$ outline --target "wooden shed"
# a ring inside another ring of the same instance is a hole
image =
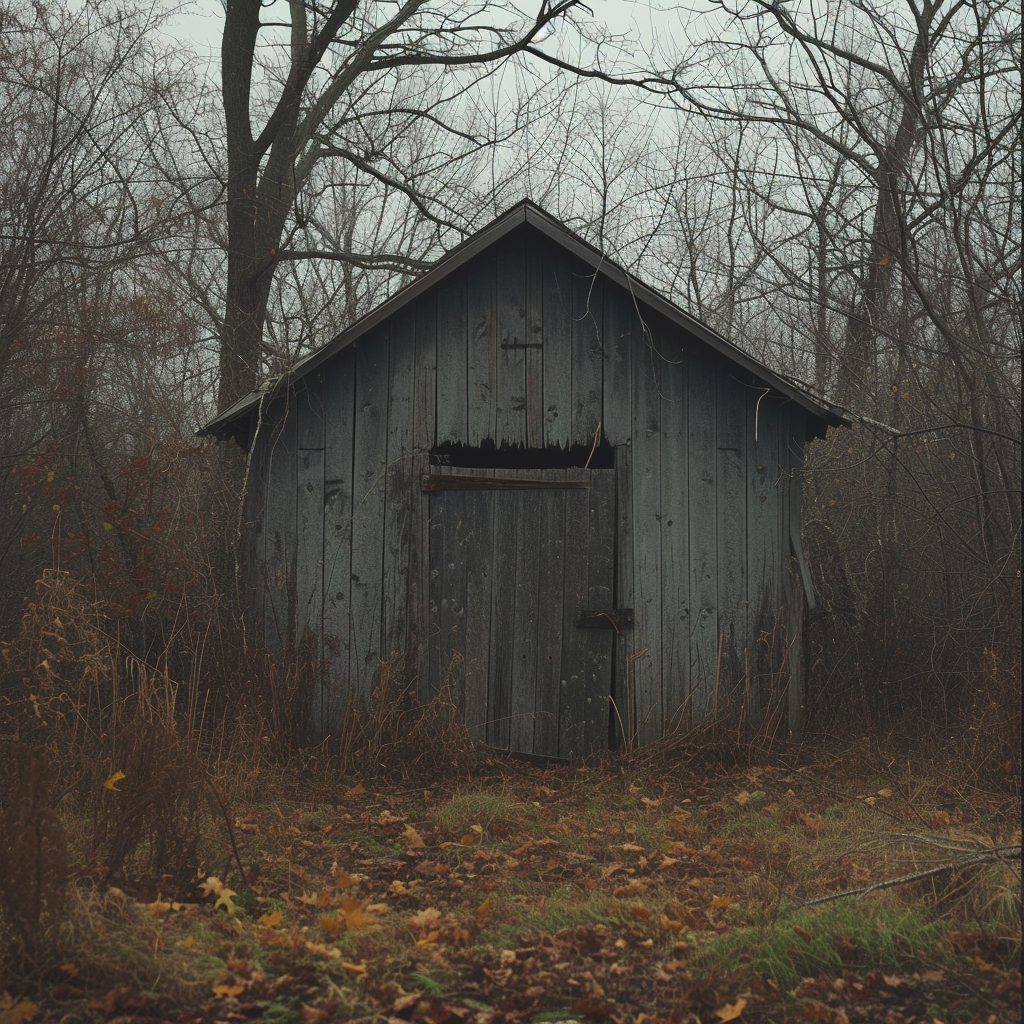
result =
[[[620,741],[648,743],[669,728],[699,723],[711,714],[732,714],[740,727],[755,728],[767,714],[782,734],[800,732],[802,698],[801,621],[812,590],[800,543],[801,466],[805,443],[846,420],[635,279],[540,208],[525,201],[505,213],[266,390],[243,399],[207,425],[206,432],[236,439],[251,451],[248,552],[254,610],[270,643],[313,645],[320,666],[312,716],[322,734],[337,730],[349,705],[370,705],[381,664],[404,673],[423,699],[448,686],[473,736],[499,748],[568,759]]]

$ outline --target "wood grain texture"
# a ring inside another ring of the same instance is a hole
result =
[[[542,300],[544,321],[543,362],[544,444],[566,447],[570,444],[572,423],[572,396],[573,280],[570,261],[565,254],[549,244],[541,248],[543,262]]]
[[[497,444],[523,446],[527,443],[527,384],[526,379],[527,351],[527,327],[526,262],[524,238],[520,232],[508,238],[496,252],[495,312],[496,330],[494,414],[495,418],[494,439]]]
[[[353,461],[353,496],[351,574],[351,617],[352,625],[349,687],[355,704],[369,709],[380,658],[387,654],[382,649],[383,567],[388,428],[389,348],[386,336],[374,336],[356,350],[355,402],[356,410]]]
[[[664,727],[685,726],[689,721],[690,681],[690,588],[688,471],[689,411],[687,405],[687,375],[689,360],[685,353],[673,351],[670,338],[661,336],[658,350],[679,360],[665,365],[661,378],[661,464],[660,483],[661,575],[661,626]]]
[[[646,654],[633,660],[631,668],[637,741],[644,744],[661,735],[664,717],[662,686],[663,678],[661,480],[662,474],[661,387],[666,365],[655,351],[652,337],[646,334],[634,340],[632,455],[631,466],[632,527],[634,564],[633,599],[636,619],[634,642],[637,650],[646,650]]]
[[[436,399],[436,436],[434,442],[465,443],[468,437],[468,366],[469,334],[466,274],[460,273],[445,280],[436,290],[436,352],[437,370]]]
[[[355,429],[355,351],[350,349],[326,366],[324,387],[325,419],[323,537],[323,579],[324,595],[322,648],[326,664],[325,692],[322,715],[325,730],[334,733],[341,729],[349,694],[351,631],[351,561],[353,498],[352,476]]]
[[[717,407],[717,384],[716,365],[704,352],[695,351],[689,360],[687,379],[689,442],[688,450],[690,595],[690,716],[694,725],[704,721],[715,710],[719,628],[718,611],[718,577],[717,440],[716,435]]]
[[[730,369],[719,362],[717,369],[718,384],[717,433],[717,543],[718,627],[720,643],[719,701],[737,709],[742,700],[746,666],[750,653],[747,641],[747,524],[746,505],[747,403],[755,401],[755,393],[738,381]]]
[[[498,268],[494,251],[481,255],[467,270],[468,356],[467,361],[467,442],[475,446],[486,440],[495,440],[496,411],[497,369],[498,357],[496,279]]]

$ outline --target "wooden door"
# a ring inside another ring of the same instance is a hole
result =
[[[484,470],[435,467],[422,483],[429,494],[430,535],[431,687],[436,693],[448,682],[474,737],[498,748],[562,758],[580,757],[607,744],[614,629],[590,628],[596,619],[583,613],[613,609],[614,523],[614,471],[609,469]]]

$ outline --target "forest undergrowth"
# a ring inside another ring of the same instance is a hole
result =
[[[17,638],[0,646],[5,682],[0,694],[0,1022],[205,1021],[412,1021],[434,1024],[564,1021],[709,1024],[733,1020],[979,1024],[1020,1019],[1020,760],[1001,752],[996,732],[983,759],[970,729],[907,740],[821,737],[799,745],[739,743],[714,726],[576,765],[527,763],[472,744],[446,700],[421,706],[394,697],[404,683],[380,666],[377,717],[347,719],[342,747],[287,748],[303,724],[287,719],[302,685],[301,669],[268,674],[258,659],[236,668],[264,681],[233,693],[228,710],[193,677],[176,681],[168,668],[127,658],[67,576],[45,580]]]

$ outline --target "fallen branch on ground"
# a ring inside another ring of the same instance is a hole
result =
[[[812,906],[852,896],[860,898],[872,892],[886,889],[907,883],[921,880],[948,872],[954,872],[964,868],[994,861],[1021,860],[1021,844],[981,849],[935,867],[888,879],[865,886],[827,895],[803,902],[801,906]]]

